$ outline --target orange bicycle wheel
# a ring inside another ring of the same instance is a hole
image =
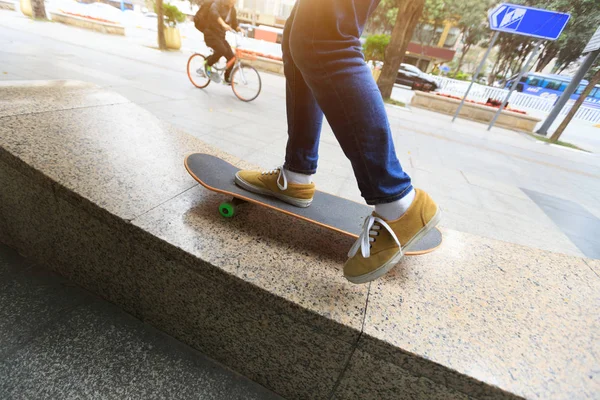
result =
[[[187,73],[188,77],[193,85],[198,88],[204,88],[208,86],[211,80],[206,74],[205,69],[205,58],[203,55],[196,53],[191,56],[188,60],[187,65]]]

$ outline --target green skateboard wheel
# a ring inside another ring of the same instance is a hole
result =
[[[234,216],[235,214],[235,206],[229,202],[224,202],[219,205],[219,211],[222,216],[226,218],[230,218]]]

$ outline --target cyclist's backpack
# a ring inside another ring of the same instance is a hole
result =
[[[200,8],[194,17],[194,24],[197,29],[202,32],[206,29],[208,25],[207,16],[209,12],[210,8],[214,1],[215,0],[206,0],[201,4]]]

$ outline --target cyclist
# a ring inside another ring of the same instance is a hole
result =
[[[220,82],[220,78],[218,74],[211,74],[211,67],[223,56],[226,58],[228,63],[234,58],[234,53],[231,47],[225,38],[226,32],[233,30],[242,31],[238,23],[236,10],[234,6],[236,0],[207,0],[202,7],[205,11],[203,29],[205,43],[209,47],[213,49],[213,54],[206,59],[205,69],[206,75],[216,82]],[[231,62],[225,73],[225,81],[229,82],[230,75],[234,64]],[[204,11],[200,9],[199,14]]]

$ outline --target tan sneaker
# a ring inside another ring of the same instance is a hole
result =
[[[315,191],[315,183],[305,184],[298,184],[288,183],[284,168],[281,167],[273,170],[264,172],[252,171],[240,171],[235,174],[235,183],[242,188],[252,192],[275,197],[283,201],[298,207],[308,207],[312,202]]]
[[[366,283],[381,277],[394,267],[402,259],[404,251],[407,251],[437,225],[441,218],[440,210],[428,194],[416,188],[415,199],[405,214],[395,221],[385,221],[374,213],[365,220],[363,231],[348,253],[349,258],[344,266],[344,276],[351,282],[357,284]]]

